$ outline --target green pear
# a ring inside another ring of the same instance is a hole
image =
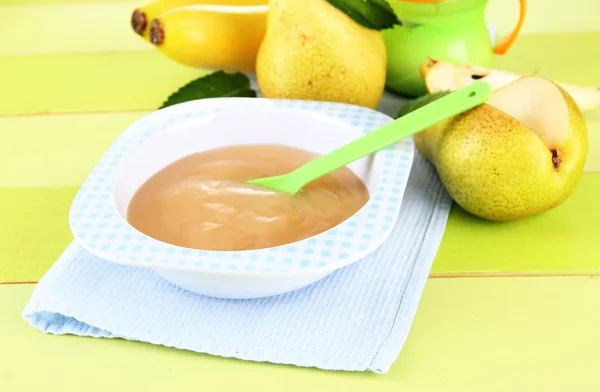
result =
[[[372,108],[376,108],[383,94],[385,83],[387,60],[385,45],[381,32],[363,27],[325,0],[270,0],[267,18],[267,29],[257,55],[256,66],[257,81],[263,97],[269,98],[315,100],[347,103]]]
[[[550,210],[564,202],[573,192],[581,176],[587,155],[588,144],[586,123],[581,110],[572,97],[559,85],[545,78],[534,76],[528,76],[516,80],[497,90],[487,102],[414,136],[417,147],[435,166],[441,180],[451,196],[462,208],[479,217],[495,221],[508,221],[527,217]]]

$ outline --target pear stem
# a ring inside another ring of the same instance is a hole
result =
[[[551,149],[552,155],[552,160],[554,168],[558,171],[560,165],[562,161],[562,158],[561,158],[559,153],[558,150],[554,149],[552,151]]]

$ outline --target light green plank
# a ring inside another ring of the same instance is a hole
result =
[[[122,131],[146,112],[127,112],[123,113],[63,115],[48,115],[13,117],[0,117],[0,157],[0,187],[53,187],[75,185],[81,185],[91,170],[109,146]]]
[[[138,3],[121,3],[117,2],[103,3],[95,3],[4,6],[0,6],[0,30],[4,37],[12,38],[0,40],[0,56],[30,54],[43,54],[89,52],[104,52],[154,50],[153,46],[144,41],[132,31],[129,22],[131,13]]]
[[[74,5],[82,3],[103,3],[101,4],[110,3],[108,4],[117,3],[131,3],[133,0],[0,0],[0,5],[14,5],[18,6],[27,5],[39,5],[62,4],[70,4]],[[144,3],[143,0],[138,3]]]
[[[0,115],[17,115],[37,113],[149,110],[157,107],[172,91],[205,72],[178,64],[155,51],[146,52],[57,55],[39,55],[0,57],[0,84],[3,88],[3,93],[0,97]],[[524,36],[509,54],[496,60],[498,66],[529,73],[534,71],[543,76],[560,79],[566,82],[596,85],[600,83],[600,54],[591,50],[600,40],[600,32],[593,33],[570,34],[562,36]]]
[[[588,154],[584,170],[587,172],[591,172],[600,173],[600,110],[596,110],[585,114],[585,116],[588,128]]]
[[[433,274],[465,274],[481,273],[485,274],[504,273],[533,274],[600,274],[600,204],[598,196],[600,192],[600,174],[588,174],[583,176],[573,195],[563,204],[550,211],[528,219],[503,223],[491,223],[474,217],[455,205],[450,216],[449,222],[433,267]]]
[[[524,36],[518,39],[514,46],[505,56],[495,56],[494,67],[501,69],[505,69],[526,74],[534,74],[569,83],[594,86],[600,86],[600,51],[597,46],[600,41],[600,31],[571,34],[549,34]]]
[[[38,54],[47,53],[102,52],[151,50],[151,46],[146,44],[132,33],[129,23],[130,14],[133,8],[146,2],[142,0],[106,0],[102,1],[82,0],[0,0],[0,30],[4,36],[13,38],[0,41],[0,55]],[[588,31],[600,31],[596,16],[600,11],[600,4],[595,0],[575,0],[569,3],[570,12],[566,15],[564,3],[541,0],[529,0],[527,16],[522,31],[522,35],[556,33],[576,33]],[[509,4],[504,0],[491,0],[486,11],[486,19],[489,24],[494,26],[499,36],[505,35],[513,29],[518,17],[518,4],[516,0]]]
[[[555,392],[600,390],[600,378],[596,377],[600,364],[598,331],[600,323],[597,300],[600,296],[600,278],[569,278],[432,279],[428,282],[407,342],[398,359],[387,374],[336,372],[227,359],[129,341],[45,335],[29,326],[20,316],[32,292],[33,285],[16,285],[0,286],[0,344],[1,350],[0,391],[43,391],[55,392],[82,390],[91,392],[120,391],[252,391],[275,392],[335,391],[481,392],[534,391]]]
[[[4,188],[0,190],[0,282],[38,281],[73,239],[68,224],[68,213],[70,205],[79,187],[64,187],[62,188]]]
[[[184,84],[204,74],[204,71],[184,66],[174,62],[157,52],[146,52],[54,55],[0,57],[0,83],[3,93],[0,97],[0,115],[13,115],[70,112],[91,112],[147,110],[159,107],[166,97]]]
[[[0,156],[0,187],[50,187],[74,185],[80,185],[114,139],[129,125],[148,112],[134,112],[61,115],[47,115],[12,117],[0,117]],[[585,172],[600,172],[600,110],[587,115],[589,130],[589,153],[585,168]]]
[[[452,210],[446,232],[432,268],[432,275],[455,275],[538,274],[553,275],[600,274],[600,243],[597,239],[599,235],[600,207],[597,196],[600,192],[600,174],[589,174],[584,176],[574,195],[564,204],[549,212],[530,219],[509,223],[493,223],[477,219],[456,207]],[[72,239],[68,226],[68,210],[78,187],[57,188],[0,188],[0,281],[38,281]]]
[[[572,0],[568,1],[544,0],[527,0],[527,14],[521,34],[569,33],[588,31],[600,31],[600,24],[598,24],[598,16],[600,12],[600,3],[596,0]],[[486,19],[488,23],[495,26],[500,34],[505,34],[512,31],[518,20],[519,0],[489,0],[486,12]]]

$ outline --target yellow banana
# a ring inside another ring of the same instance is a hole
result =
[[[161,53],[178,62],[190,66],[208,69],[216,69],[228,71],[254,72],[257,53],[265,33],[268,5],[250,6],[195,5],[175,8],[155,18],[150,25],[150,42],[155,45]]]
[[[183,6],[192,5],[237,5],[241,6],[264,5],[268,4],[268,0],[150,0],[133,10],[131,18],[131,26],[135,32],[147,40],[149,39],[149,26],[151,21],[156,17],[172,9]]]

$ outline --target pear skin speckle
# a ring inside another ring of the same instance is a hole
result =
[[[267,20],[267,30],[257,56],[256,73],[259,86],[263,96],[267,98],[315,100],[347,103],[372,108],[376,108],[383,94],[385,82],[387,63],[385,44],[381,32],[368,29],[353,21],[350,17],[324,0],[271,0],[269,4],[269,12]]]
[[[583,117],[571,97],[567,95],[565,99],[570,115],[570,131],[566,142],[559,152],[562,160],[558,168],[554,168],[552,152],[534,132],[509,115],[487,104],[483,104],[455,117],[442,132],[433,150],[433,161],[444,185],[451,196],[462,208],[479,217],[495,221],[506,221],[524,218],[552,209],[566,200],[573,191],[581,175],[587,152],[587,132]]]

